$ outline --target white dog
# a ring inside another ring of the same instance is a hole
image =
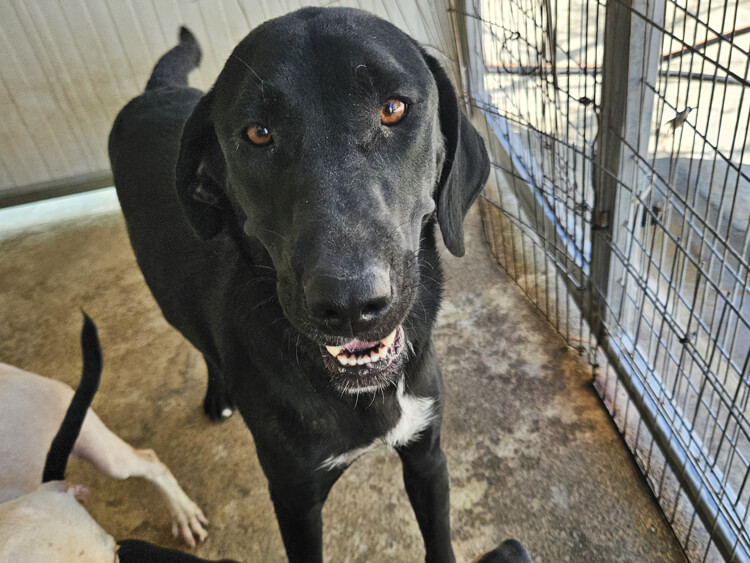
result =
[[[80,388],[75,393],[65,384],[0,363],[0,561],[114,561],[118,546],[112,537],[98,525],[76,499],[85,491],[83,487],[67,487],[62,480],[69,454],[85,460],[110,476],[121,479],[137,476],[151,480],[165,495],[173,520],[173,533],[194,548],[196,539],[205,540],[207,521],[201,510],[183,491],[172,474],[152,450],[136,450],[109,430],[89,407],[98,386],[101,358],[95,324],[86,316],[81,338],[85,361]]]

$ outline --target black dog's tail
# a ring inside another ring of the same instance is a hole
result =
[[[201,49],[192,32],[182,25],[179,34],[179,43],[159,59],[146,86],[145,91],[166,87],[188,87],[188,74],[199,65],[201,58]]]
[[[99,386],[102,363],[101,351],[95,323],[83,312],[84,322],[81,333],[81,342],[83,361],[81,381],[73,396],[60,427],[52,442],[47,456],[42,479],[43,483],[55,480],[63,480],[68,460],[81,429],[84,419]]]

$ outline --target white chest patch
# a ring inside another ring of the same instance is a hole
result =
[[[381,438],[366,446],[335,455],[329,457],[321,463],[320,468],[329,470],[348,466],[365,453],[383,444],[394,447],[404,446],[415,440],[430,423],[434,415],[433,410],[433,399],[406,394],[403,377],[398,384],[397,393],[397,399],[401,414],[397,423]]]

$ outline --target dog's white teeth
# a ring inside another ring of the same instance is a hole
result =
[[[325,346],[327,352],[337,360],[342,366],[360,366],[372,363],[376,363],[387,358],[390,351],[393,347],[399,328],[397,328],[390,334],[379,342],[376,348],[368,351],[363,350],[360,352],[351,352],[345,349],[345,346]]]
[[[325,346],[326,350],[334,357],[337,357],[343,349],[343,346]]]

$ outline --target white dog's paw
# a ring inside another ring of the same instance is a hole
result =
[[[191,500],[186,496],[179,504],[175,503],[172,507],[172,516],[173,520],[172,529],[173,536],[176,538],[180,537],[184,541],[193,549],[196,545],[196,539],[200,542],[204,541],[208,535],[207,529],[208,521],[200,508]]]

